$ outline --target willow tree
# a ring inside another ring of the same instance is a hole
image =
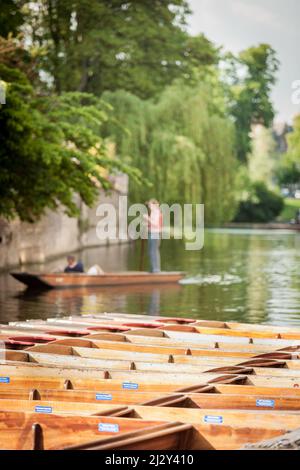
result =
[[[235,209],[235,178],[237,162],[234,150],[234,129],[222,103],[222,91],[220,85],[205,83],[192,87],[185,86],[182,82],[177,82],[165,90],[156,102],[142,100],[131,94],[122,91],[104,94],[103,99],[112,105],[114,119],[110,118],[105,129],[106,136],[110,136],[116,142],[118,154],[124,159],[131,159],[132,165],[140,169],[150,184],[139,185],[131,184],[130,191],[132,202],[142,202],[152,196],[167,204],[179,203],[204,203],[206,207],[206,223],[211,224],[218,224],[231,219]]]

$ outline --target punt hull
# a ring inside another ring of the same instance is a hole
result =
[[[106,273],[102,275],[92,275],[77,273],[49,273],[41,274],[16,272],[12,272],[11,276],[28,287],[34,289],[55,289],[81,287],[93,287],[120,286],[146,284],[144,285],[155,284],[177,283],[184,277],[184,273],[178,272],[163,272],[159,273],[137,272],[126,272]]]

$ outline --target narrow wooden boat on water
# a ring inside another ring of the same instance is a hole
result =
[[[53,329],[55,327],[66,329],[84,329],[91,333],[97,331],[123,331],[128,335],[163,338],[168,338],[176,341],[196,343],[220,342],[232,345],[246,345],[250,344],[275,347],[279,349],[290,347],[300,346],[300,336],[298,340],[296,335],[291,335],[295,337],[288,339],[283,339],[280,337],[266,334],[264,335],[247,332],[236,335],[231,335],[223,334],[223,330],[202,332],[201,329],[188,326],[173,325],[160,327],[153,323],[139,324],[132,322],[123,323],[123,324],[108,325],[95,322],[81,321],[75,322],[71,320],[51,319],[46,322],[42,321],[36,321],[28,324],[28,328],[44,328],[48,327]],[[10,324],[14,327],[19,326],[18,322]]]
[[[99,287],[106,286],[148,284],[177,283],[184,277],[184,273],[180,272],[162,272],[158,273],[138,272],[131,271],[133,272],[124,272],[106,273],[99,275],[90,275],[83,273],[40,273],[12,272],[11,274],[15,279],[31,288],[42,289],[62,288],[81,287]]]
[[[82,391],[91,393],[96,399],[105,400],[107,394],[113,401],[114,397],[118,398],[118,394],[124,392],[130,400],[134,403],[142,393],[153,393],[161,395],[167,393],[194,394],[205,393],[239,395],[253,395],[287,397],[300,397],[300,387],[285,387],[281,384],[272,384],[252,385],[248,383],[247,377],[227,375],[206,377],[209,383],[205,384],[199,377],[199,383],[188,384],[184,387],[180,384],[163,384],[153,383],[149,384],[119,381],[102,377],[98,374],[92,378],[90,374],[74,374],[74,371],[66,369],[59,370],[46,368],[46,370],[31,368],[21,368],[15,365],[1,366],[0,391],[5,394],[18,390],[27,390],[29,396],[31,392],[37,390],[39,393],[44,390],[71,391],[78,392]]]
[[[173,437],[166,442],[161,433],[156,435],[156,441],[146,444],[143,440],[138,448],[133,440],[131,449],[167,450],[172,449],[189,450],[238,449],[247,443],[252,443],[282,435],[297,428],[297,416],[284,413],[277,413],[277,419],[272,418],[272,414],[262,413],[260,418],[256,419],[257,412],[248,412],[249,420],[245,421],[245,413],[234,412],[222,410],[222,414],[217,414],[212,410],[198,410],[137,406],[133,408],[119,407],[111,407],[110,411],[106,407],[102,412],[99,406],[96,416],[72,415],[72,416],[48,413],[41,408],[34,412],[0,411],[0,449],[63,449],[67,447],[91,446],[91,441],[97,440],[100,445],[108,442],[103,439],[114,438],[130,438],[134,432],[146,432],[151,433],[164,430],[166,436]],[[172,416],[181,416],[185,423],[172,420]],[[151,412],[155,418],[146,419]],[[166,420],[161,420],[158,415],[164,416]],[[115,443],[114,450],[120,448]],[[183,439],[180,433],[186,433]],[[119,414],[123,417],[114,417]]]
[[[253,367],[282,368],[300,370],[300,360],[295,358],[299,356],[294,356],[294,360],[289,360],[289,355],[284,353],[282,355],[281,360],[267,357],[257,358],[256,357],[244,358],[237,356],[223,356],[221,351],[216,350],[215,356],[206,356],[204,350],[202,356],[193,356],[190,354],[174,354],[166,347],[163,353],[155,352],[147,353],[129,350],[119,349],[119,342],[114,343],[114,348],[109,349],[109,353],[101,341],[88,342],[85,344],[83,340],[77,345],[67,340],[59,340],[46,344],[38,344],[32,347],[27,348],[25,351],[78,356],[85,358],[100,359],[106,360],[109,354],[109,359],[136,362],[170,364],[184,364],[193,366],[209,364],[208,365]]]
[[[105,371],[109,372],[134,371],[144,373],[151,376],[152,373],[171,374],[183,374],[183,378],[190,374],[200,375],[208,373],[215,374],[253,375],[271,377],[293,378],[296,382],[300,380],[300,365],[299,361],[258,360],[247,361],[243,363],[219,363],[217,360],[213,361],[202,361],[197,359],[197,362],[187,363],[174,362],[174,356],[166,357],[161,357],[157,360],[156,356],[145,361],[140,356],[135,358],[117,357],[112,357],[108,359],[99,355],[97,350],[86,348],[76,348],[58,345],[53,346],[43,345],[32,347],[28,351],[0,350],[0,363],[3,361],[19,362],[25,364],[40,364],[45,366],[62,367],[66,367],[74,369],[95,369],[100,372]]]
[[[4,409],[7,411],[21,411],[30,413],[81,416],[101,416],[124,417],[131,417],[137,419],[144,419],[148,421],[155,420],[168,422],[176,420],[191,424],[212,424],[212,420],[204,419],[208,416],[214,416],[215,408],[197,407],[182,407],[135,405],[129,407],[116,405],[83,402],[76,402],[17,400],[2,399],[0,402],[0,410]],[[249,410],[239,409],[237,410],[227,409],[218,410],[217,416],[221,416],[220,425],[239,426],[244,423],[251,427],[264,425],[266,429],[275,428],[296,429],[299,425],[300,412],[292,410],[271,411],[261,410],[258,414],[256,410]]]
[[[134,316],[116,313],[64,317],[13,323],[0,326],[0,405],[0,446],[12,445],[7,448],[86,449],[239,449],[248,444],[270,439],[294,430],[300,426],[300,331],[296,329],[211,321],[138,315]],[[4,412],[12,428],[1,423]],[[24,432],[27,436],[23,444],[19,438]],[[8,438],[9,429],[13,429],[11,443]],[[72,428],[72,433],[65,430],[68,426]]]
[[[134,405],[188,408],[227,409],[278,411],[300,411],[299,401],[300,397],[296,395],[296,391],[287,390],[290,395],[283,396],[276,390],[272,388],[273,394],[266,394],[264,389],[257,387],[252,387],[252,393],[248,390],[245,394],[232,393],[238,386],[231,385],[227,394],[225,390],[222,394],[222,385],[217,387],[211,386],[204,386],[196,393],[188,393],[171,392],[162,394],[158,391],[129,393],[126,390],[101,392],[76,390],[42,389],[32,388],[24,386],[22,389],[0,388],[0,405],[4,406],[4,400],[10,400],[5,409],[9,409],[11,401],[13,405],[15,401],[24,400],[38,402],[45,401],[69,403],[70,402],[78,404],[77,410],[83,410],[82,403],[118,405],[125,405],[129,406]],[[71,411],[67,407],[66,412]]]
[[[29,363],[25,365],[18,363],[6,363],[1,366],[0,389],[4,390],[24,388],[53,389],[70,390],[68,389],[81,390],[91,390],[100,392],[104,390],[113,391],[125,390],[129,393],[137,393],[145,391],[172,392],[178,390],[183,391],[182,386],[182,381],[175,383],[153,383],[142,382],[140,383],[134,382],[133,377],[128,380],[109,379],[110,374],[106,371],[97,372],[97,375],[94,370],[87,370],[64,368],[47,367],[36,364]],[[215,386],[217,384],[243,384],[247,382],[246,376],[242,376],[218,374],[206,374],[205,377],[200,377],[198,381],[185,386],[190,390],[199,390],[209,382]],[[290,393],[295,391],[290,387]]]
[[[102,326],[96,331],[72,329],[66,330],[62,327],[48,326],[48,328],[28,323],[29,328],[13,326],[0,329],[1,348],[14,349],[25,349],[36,344],[51,343],[73,346],[96,348],[158,354],[197,356],[216,356],[275,359],[283,360],[300,359],[300,346],[296,346],[291,343],[284,343],[285,349],[280,342],[272,342],[270,346],[253,343],[245,344],[235,344],[210,341],[196,342],[192,338],[188,343],[184,340],[167,338],[161,331],[153,330],[150,336],[143,336],[145,330],[136,329],[133,334],[120,334],[116,333],[110,334],[105,331],[119,331],[120,326],[112,327]]]
[[[290,351],[286,350],[282,351],[268,349],[264,348],[262,350],[251,345],[245,348],[230,350],[229,346],[227,350],[219,344],[217,348],[213,342],[210,349],[202,345],[199,348],[198,345],[186,345],[166,342],[155,338],[153,343],[149,341],[145,345],[145,339],[139,342],[132,342],[133,336],[129,337],[118,335],[89,335],[91,336],[80,338],[57,338],[52,345],[63,345],[77,347],[90,348],[100,350],[100,348],[105,355],[118,354],[122,352],[162,355],[175,357],[174,362],[185,362],[189,360],[205,357],[205,359],[211,360],[215,358],[222,361],[228,359],[244,361],[253,359],[280,360],[296,360],[300,359],[300,347],[298,353],[296,350]]]
[[[54,358],[48,363],[43,364],[38,362],[41,358],[35,355],[30,359],[37,362],[27,362],[22,360],[23,358],[15,355],[14,359],[6,360],[8,359],[1,360],[1,373],[5,379],[7,376],[4,371],[6,367],[15,366],[12,379],[17,375],[52,377],[63,377],[65,380],[70,379],[92,379],[96,377],[100,379],[112,380],[121,383],[124,389],[128,385],[128,389],[151,390],[157,386],[160,391],[167,391],[179,389],[183,380],[187,387],[200,384],[208,384],[231,379],[236,383],[245,383],[249,385],[300,388],[300,375],[286,374],[279,375],[278,371],[284,371],[284,369],[273,369],[278,372],[273,374],[271,369],[267,370],[263,368],[259,369],[255,369],[220,367],[211,369],[204,367],[197,371],[178,372],[176,369],[152,370],[135,369],[131,370],[118,365],[116,369],[112,367],[108,368],[104,367],[89,367],[87,360],[83,362],[70,365],[63,360]]]

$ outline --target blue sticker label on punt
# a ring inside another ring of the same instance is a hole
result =
[[[133,390],[137,390],[138,388],[138,384],[134,383],[123,383],[122,386],[123,389]]]
[[[115,433],[119,432],[119,425],[117,424],[103,423],[99,423],[98,426],[98,431],[103,432],[110,432]]]
[[[259,407],[265,407],[274,408],[275,406],[275,401],[273,400],[263,399],[260,399],[256,400],[256,406]]]
[[[0,383],[10,383],[10,377],[0,377]]]
[[[110,394],[96,394],[96,400],[99,400],[108,401],[112,400],[112,395]]]
[[[36,406],[35,408],[35,412],[40,413],[44,413],[51,414],[52,412],[52,407],[40,406]]]
[[[210,416],[208,415],[204,417],[204,421],[205,423],[214,424],[222,424],[223,422],[223,417],[221,416]]]

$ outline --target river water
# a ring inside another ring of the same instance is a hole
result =
[[[27,292],[25,288],[6,273],[0,273],[0,321],[4,322],[34,318],[43,318],[74,314],[83,314],[101,312],[117,312],[140,313],[155,315],[180,316],[202,319],[209,319],[280,325],[300,325],[300,234],[286,231],[228,230],[206,230],[204,248],[200,251],[186,251],[183,241],[162,241],[162,266],[164,270],[182,270],[188,273],[183,285],[120,287],[85,289],[73,289],[55,290],[39,293]],[[86,250],[79,255],[87,268],[97,263],[108,271],[136,270],[139,266],[140,252],[140,243],[121,245]],[[26,270],[43,271],[52,271],[64,266],[65,261],[62,257],[43,266],[29,266]]]

